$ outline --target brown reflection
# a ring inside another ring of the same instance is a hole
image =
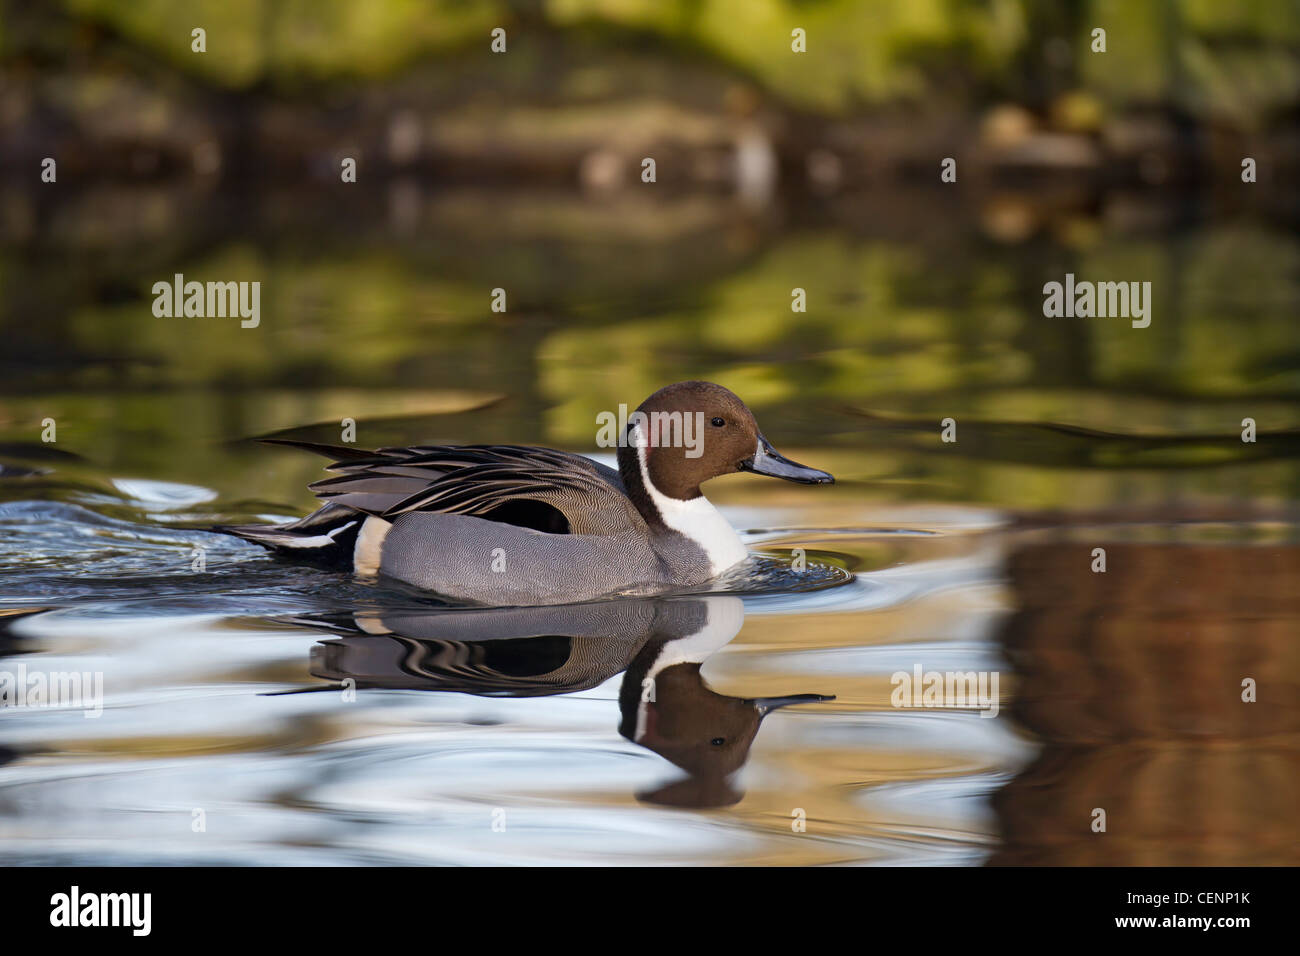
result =
[[[647,641],[627,671],[620,689],[621,735],[657,753],[688,773],[687,777],[638,796],[642,801],[672,806],[713,807],[733,805],[744,795],[732,786],[731,778],[744,764],[763,718],[774,709],[796,703],[833,699],[822,695],[809,694],[764,698],[735,698],[713,692],[700,673],[705,658],[736,635],[743,619],[743,604],[738,598],[713,599],[689,639],[665,639],[658,635]]]
[[[1018,676],[1013,716],[1044,743],[1038,759],[993,798],[1004,841],[989,863],[1008,865],[1279,865],[1300,863],[1300,593],[1300,548],[1091,542],[1026,546],[1010,558],[1010,578],[1020,610],[1003,626],[1001,640]],[[1091,573],[1093,547],[1105,547],[1107,573]],[[1256,680],[1258,701],[1242,702],[1244,678]],[[1106,812],[1106,833],[1091,831],[1094,807]]]
[[[552,607],[467,610],[378,611],[302,618],[300,622],[341,634],[312,648],[312,675],[331,681],[353,680],[357,688],[417,689],[503,697],[551,696],[590,689],[625,671],[619,695],[621,735],[686,771],[687,776],[636,796],[642,801],[672,806],[706,808],[732,805],[744,797],[731,780],[744,764],[763,718],[778,707],[833,698],[812,694],[759,698],[733,698],[713,692],[700,676],[702,662],[736,636],[744,621],[743,601],[733,596],[630,600]]]

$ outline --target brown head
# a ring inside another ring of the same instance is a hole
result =
[[[711,478],[744,470],[797,482],[814,484],[834,482],[830,474],[789,460],[778,454],[760,431],[754,416],[743,401],[725,387],[702,381],[688,381],[667,386],[647,398],[629,418],[625,445],[618,450],[620,473],[634,500],[641,487],[641,456],[645,456],[645,470],[656,491],[673,499],[690,500],[701,496],[700,485]]]

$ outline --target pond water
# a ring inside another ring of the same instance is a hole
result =
[[[1062,211],[1007,199],[942,228],[873,215],[873,209],[747,211],[724,199],[679,199],[648,209],[544,195],[423,194],[411,185],[345,215],[312,201],[111,191],[40,210],[31,240],[0,251],[5,347],[0,436],[0,674],[87,674],[96,704],[0,706],[0,858],[9,863],[152,864],[681,864],[1296,863],[1300,769],[1300,402],[1300,242],[1288,228],[1199,209],[1146,209],[1117,198]],[[363,447],[435,441],[536,443],[597,455],[595,415],[687,377],[721,381],[746,399],[782,452],[838,477],[824,489],[735,475],[705,488],[756,554],[752,568],[707,593],[537,609],[456,609],[427,596],[282,562],[209,526],[303,513],[321,460],[248,440],[273,435],[336,442],[349,418]],[[262,322],[155,318],[149,288],[174,274],[262,281]],[[1042,316],[1042,285],[1066,275],[1152,282],[1152,323]],[[897,674],[995,678],[984,700],[899,706]],[[790,311],[793,288],[807,290],[807,312]],[[495,288],[507,290],[507,312],[490,311]]]

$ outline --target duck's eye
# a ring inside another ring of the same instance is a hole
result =
[[[715,427],[723,427],[726,423],[724,419],[720,417],[715,417],[711,419],[711,424]]]
[[[711,745],[716,746],[722,746],[725,742],[725,737],[715,737],[710,741]]]

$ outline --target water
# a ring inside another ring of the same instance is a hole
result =
[[[102,715],[51,707],[0,708],[0,858],[10,863],[741,863],[746,864],[1295,863],[1300,727],[1298,548],[1300,242],[1274,224],[1194,215],[1166,228],[1128,227],[1122,200],[1007,244],[975,220],[920,233],[822,214],[784,225],[718,203],[681,200],[626,216],[555,197],[427,197],[415,214],[303,225],[254,201],[177,221],[189,198],[152,195],[156,216],[127,224],[109,256],[91,255],[90,199],[63,206],[41,249],[5,249],[5,380],[0,422],[0,671],[102,673]],[[591,452],[595,414],[690,376],[723,381],[751,403],[767,436],[787,455],[837,474],[834,488],[809,488],[745,476],[706,489],[758,554],[754,566],[708,593],[532,611],[460,610],[407,591],[289,565],[206,527],[302,513],[320,461],[246,440],[273,434],[337,442],[343,417],[356,419],[359,444],[444,440],[533,442]],[[242,270],[264,280],[262,328],[153,318],[146,290],[160,276]],[[1041,317],[1042,282],[1131,269],[1156,282],[1153,326]],[[892,675],[921,671],[998,674],[997,710],[894,706]],[[789,313],[791,287],[810,289],[809,313]],[[510,290],[507,315],[487,309],[495,286]],[[944,417],[957,421],[957,443],[937,440]],[[1110,815],[1104,838],[1089,829],[1098,806]],[[1259,441],[1241,442],[1242,418],[1257,421]],[[640,697],[647,673],[661,695],[650,707]],[[44,418],[57,422],[57,442],[39,440]],[[1258,685],[1257,703],[1241,702],[1243,679]]]

